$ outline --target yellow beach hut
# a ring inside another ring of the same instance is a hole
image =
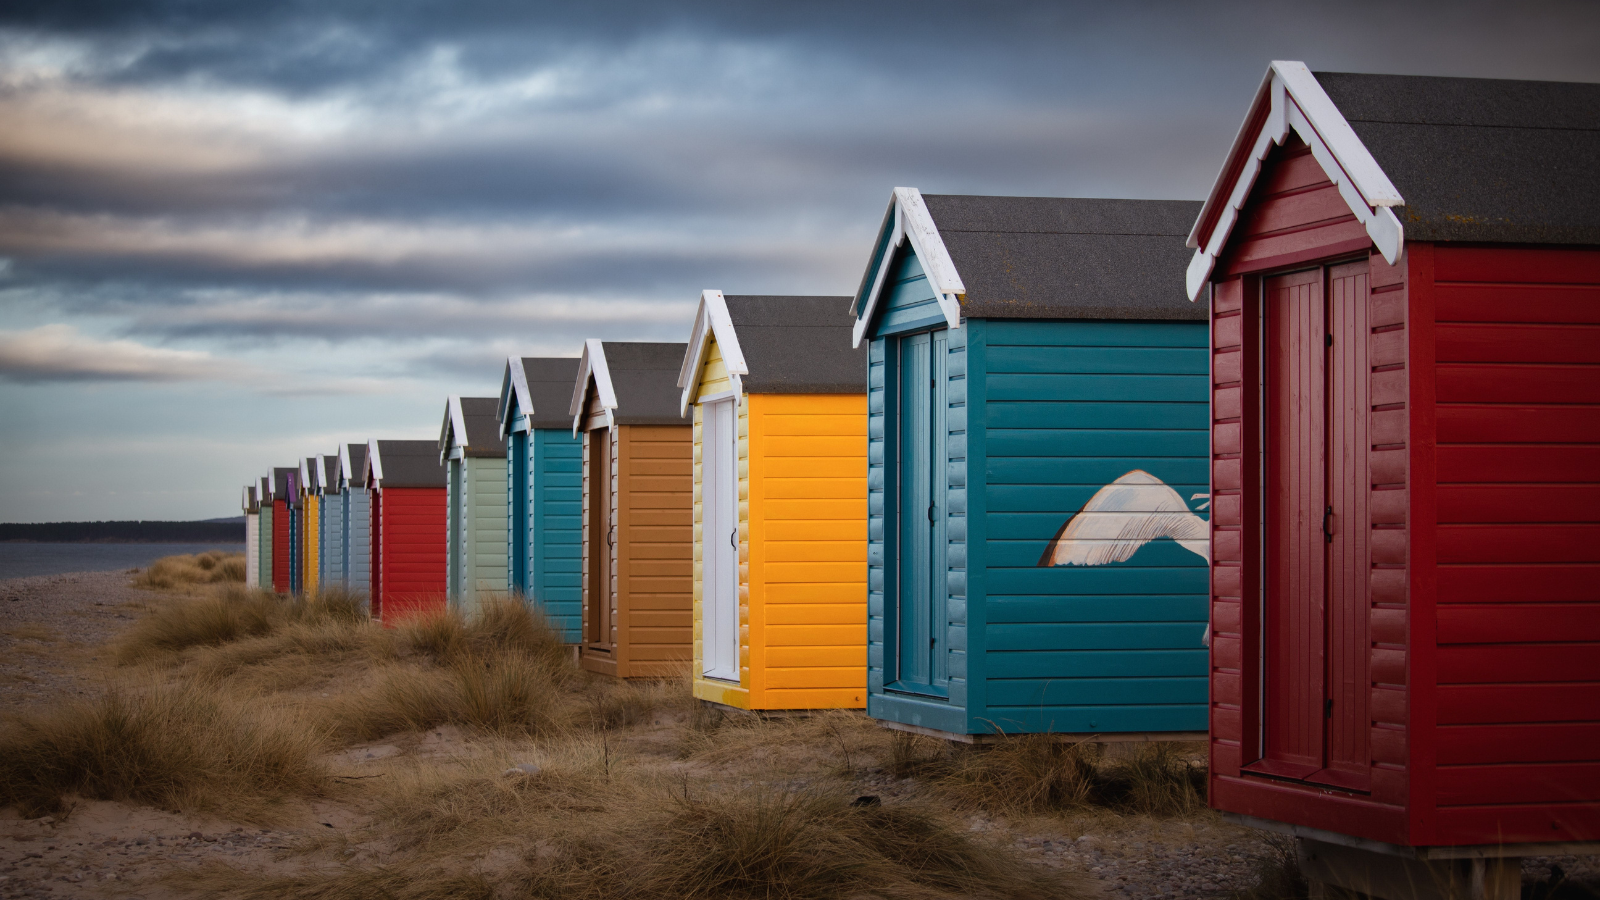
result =
[[[319,456],[303,458],[300,465],[301,520],[303,524],[299,534],[301,567],[301,593],[308,598],[314,598],[318,592],[319,554],[319,516],[320,486],[322,475]]]
[[[704,291],[679,375],[682,411],[693,419],[693,625],[693,694],[702,700],[746,710],[865,708],[867,696],[867,354],[851,347],[851,297],[731,296]]]

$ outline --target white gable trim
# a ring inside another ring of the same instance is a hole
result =
[[[516,423],[511,420],[512,399],[515,398],[517,408],[521,410],[521,416],[526,417],[531,415],[530,393],[520,357],[510,355],[502,382],[502,386],[497,407],[497,414],[500,437],[505,440],[514,431],[524,430],[513,427]]]
[[[687,416],[694,394],[700,383],[706,356],[712,337],[716,340],[736,395],[742,395],[742,375],[748,374],[748,368],[722,292],[717,290],[703,291],[677,384],[681,388],[680,415]]]
[[[587,338],[580,361],[579,373],[569,411],[574,418],[573,425],[574,437],[581,431],[584,405],[588,394],[588,386],[592,377],[602,408],[606,413],[608,424],[614,424],[614,411],[618,405],[604,354],[602,340]]]
[[[1303,62],[1273,61],[1269,70],[1187,242],[1196,252],[1188,268],[1186,286],[1192,302],[1207,281],[1272,147],[1284,144],[1291,128],[1310,146],[1314,156],[1387,261],[1395,265],[1404,247],[1404,229],[1391,207],[1404,205],[1403,198]],[[1254,135],[1247,133],[1248,123],[1258,117],[1263,104],[1270,104],[1262,128]],[[1223,181],[1231,165],[1244,153],[1249,154],[1233,183]],[[1202,223],[1216,215],[1209,234],[1201,234]]]
[[[919,190],[913,187],[895,187],[891,198],[890,211],[893,222],[885,251],[872,278],[872,286],[859,310],[852,331],[852,347],[859,347],[873,319],[895,251],[903,243],[909,240],[951,329],[960,328],[960,297],[964,296],[965,289]]]
[[[364,480],[368,488],[375,489],[381,489],[381,481],[383,477],[381,461],[378,448],[378,439],[369,439],[367,456],[364,466]]]
[[[452,455],[453,450],[464,447],[467,434],[460,395],[451,395],[448,399],[440,440],[440,458],[441,464]]]

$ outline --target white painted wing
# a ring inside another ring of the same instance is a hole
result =
[[[1209,527],[1206,521],[1193,513],[1178,493],[1148,472],[1134,469],[1097,491],[1083,508],[1065,523],[1039,561],[1040,566],[1082,565],[1093,566],[1125,561],[1147,542],[1166,537],[1209,561]]]

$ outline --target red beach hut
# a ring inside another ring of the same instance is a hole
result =
[[[1237,818],[1297,835],[1310,877],[1384,897],[1411,896],[1399,885],[1467,879],[1476,897],[1517,897],[1517,856],[1600,849],[1600,433],[1600,85],[1313,73],[1299,62],[1273,62],[1191,235],[1190,297],[1212,291],[1213,515],[1210,804]]]
[[[440,461],[436,442],[373,440],[369,441],[364,470],[370,501],[371,530],[370,535],[370,608],[373,617],[390,625],[404,616],[446,608],[446,472]]]
[[[293,539],[291,526],[297,469],[289,467],[275,467],[273,471],[271,484],[272,532],[270,538],[271,571],[270,576],[272,591],[279,593],[293,593],[291,557]]]

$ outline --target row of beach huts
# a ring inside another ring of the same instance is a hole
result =
[[[245,489],[252,583],[309,597],[332,587],[364,592],[381,622],[448,605],[465,613],[509,593],[541,608],[591,672],[624,678],[668,677],[690,665],[696,698],[749,711],[861,708],[886,726],[972,742],[1047,731],[1078,739],[1208,739],[1211,804],[1238,820],[1298,836],[1307,874],[1388,897],[1414,896],[1420,870],[1459,874],[1470,896],[1516,897],[1518,856],[1600,849],[1600,85],[1313,73],[1300,63],[1272,63],[1205,202],[934,195],[895,188],[853,296],[740,296],[705,290],[681,343],[585,342],[575,358],[509,358],[496,396],[448,398],[438,441],[359,440],[274,470]]]

